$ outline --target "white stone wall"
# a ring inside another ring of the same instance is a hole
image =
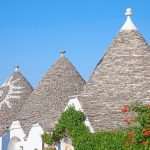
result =
[[[63,139],[60,141],[61,149],[62,150],[74,150],[73,146],[65,143]]]
[[[13,122],[9,130],[10,132],[10,141],[11,139],[11,138],[16,137],[20,139],[20,140],[24,138],[25,136],[25,134],[23,130],[20,125],[19,121],[13,121]]]
[[[43,130],[39,124],[35,124],[32,126],[28,136],[27,138],[25,134],[19,123],[19,121],[14,121],[11,126],[9,130],[10,132],[10,139],[9,139],[10,141],[8,145],[8,150],[21,150],[21,147],[23,147],[23,150],[36,150],[34,149],[42,150],[42,143],[41,134],[43,134]],[[0,137],[0,150],[2,150],[2,137]]]
[[[27,139],[27,142],[30,147],[31,150],[38,149],[38,150],[42,150],[42,141],[41,136],[44,132],[40,125],[39,124],[35,124],[33,125],[32,126],[32,127],[29,133],[29,135]],[[30,150],[28,149],[30,148],[26,149],[26,150]]]

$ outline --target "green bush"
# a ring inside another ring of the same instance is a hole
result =
[[[132,105],[127,108],[126,107],[122,109],[122,113],[126,113],[128,110],[137,112],[137,116],[136,118],[130,117],[126,118],[125,121],[129,126],[127,128],[117,129],[119,130],[105,131],[100,131],[95,133],[91,133],[88,128],[84,123],[84,122],[86,118],[83,112],[77,111],[72,107],[67,110],[68,111],[63,112],[60,119],[56,125],[55,129],[53,131],[52,135],[45,133],[42,136],[43,140],[46,144],[50,145],[54,142],[58,141],[67,135],[72,141],[75,150],[129,150],[150,150],[150,105],[146,105],[146,106],[138,104],[136,105]]]

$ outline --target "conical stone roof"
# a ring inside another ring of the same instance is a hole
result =
[[[37,87],[26,102],[19,116],[19,118],[21,125],[27,134],[31,127],[33,123],[39,123],[45,131],[51,131],[60,116],[60,115],[65,109],[66,105],[68,101],[68,97],[71,96],[80,94],[85,83],[84,79],[82,78],[75,68],[70,62],[67,58],[65,58],[63,53],[62,52],[61,57],[61,58],[57,60],[57,62],[53,65],[52,66],[43,78]]]
[[[32,93],[33,89],[29,82],[26,79],[19,71],[17,66],[15,69],[15,71],[8,79],[0,88],[0,135],[6,131],[7,130],[8,130],[12,122],[13,121],[14,121],[16,116],[20,111],[22,108],[22,106],[27,98],[28,98],[31,93]]]
[[[142,36],[131,22],[131,20],[128,20],[111,44],[98,64],[95,69],[83,91],[82,96],[79,96],[78,98],[94,130],[105,129],[112,129],[117,128],[123,125],[125,125],[124,121],[125,117],[123,113],[121,113],[121,107],[132,103],[139,102],[150,103],[150,48]]]

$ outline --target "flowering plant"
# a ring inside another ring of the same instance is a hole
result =
[[[129,126],[130,125],[134,124],[134,126],[130,126],[130,127],[126,129],[132,131],[128,133],[128,139],[129,137],[128,144],[126,143],[125,145],[131,148],[132,147],[136,146],[136,145],[140,148],[145,150],[149,150],[150,148],[150,104],[146,105],[138,104],[134,105],[136,104],[129,106],[127,106],[129,110],[123,113],[125,113],[129,111],[133,111],[137,113],[137,116],[135,117],[131,117],[133,119],[128,119],[129,117],[124,120],[130,120],[127,122]],[[136,126],[135,124],[136,122]]]
[[[101,131],[93,133],[90,132],[88,127],[84,124],[86,118],[84,113],[79,111],[77,111],[72,107],[62,113],[61,117],[51,135],[46,133],[42,135],[43,140],[45,143],[50,145],[58,141],[67,135],[72,141],[75,150],[129,150],[150,150],[150,105],[145,105],[137,104],[135,105],[127,106],[121,108],[121,112],[124,113],[131,112],[131,116],[127,116],[127,117],[124,121],[124,123],[128,125],[126,128],[111,130],[113,131]],[[133,117],[132,113],[133,111],[137,113],[137,115]]]

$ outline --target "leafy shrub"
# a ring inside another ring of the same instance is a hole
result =
[[[54,142],[58,141],[64,137],[64,136],[68,135],[70,139],[71,139],[75,150],[129,150],[150,150],[150,105],[146,105],[136,104],[138,105],[124,106],[121,109],[122,113],[125,113],[129,111],[134,111],[137,113],[137,117],[133,118],[134,117],[129,117],[124,120],[128,125],[128,126],[129,127],[116,130],[108,131],[100,131],[95,133],[91,133],[88,128],[84,123],[84,122],[86,118],[83,112],[77,111],[72,107],[70,108],[66,111],[62,113],[61,117],[51,135],[45,133],[42,135],[43,141],[47,144],[51,145]]]

